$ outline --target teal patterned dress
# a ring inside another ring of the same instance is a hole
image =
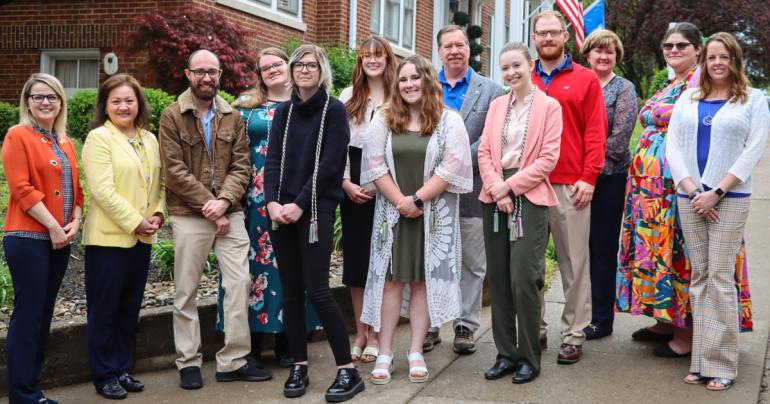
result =
[[[248,312],[250,331],[254,333],[284,333],[282,305],[282,288],[272,245],[268,234],[267,211],[264,201],[263,181],[264,175],[264,164],[267,151],[268,137],[275,109],[279,106],[280,102],[268,101],[264,104],[254,108],[238,108],[246,125],[249,142],[252,177],[245,194],[243,202],[246,226],[250,240],[250,247],[248,260],[251,283],[248,301]],[[311,331],[321,329],[320,322],[310,302],[306,298],[306,330]],[[222,301],[224,294],[220,277],[219,290],[219,301],[216,327],[217,331],[223,331],[223,320]]]

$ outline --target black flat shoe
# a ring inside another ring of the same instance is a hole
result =
[[[604,328],[594,324],[590,324],[582,330],[585,335],[587,340],[595,340],[603,338],[608,336],[612,334],[612,328]]]
[[[497,359],[492,368],[488,369],[485,373],[484,377],[488,380],[496,380],[514,372],[516,370],[514,366],[507,361],[502,359]]]
[[[237,370],[229,372],[216,372],[215,377],[218,382],[244,381],[255,382],[266,381],[272,379],[272,372],[268,370],[258,368],[251,362],[247,360],[246,364]]]
[[[184,368],[180,369],[180,386],[184,389],[198,389],[203,387],[203,383],[199,367],[195,366],[189,366]]]
[[[668,343],[664,343],[654,349],[653,354],[658,357],[667,358],[678,358],[687,357],[691,356],[691,352],[681,354],[676,352],[672,349]]]
[[[279,366],[282,368],[290,368],[294,365],[293,364],[295,361],[293,357],[289,354],[288,353],[281,355],[279,358]]]
[[[139,381],[132,376],[126,373],[121,376],[118,380],[119,384],[128,392],[142,392],[145,386]]]
[[[515,384],[523,384],[528,383],[534,380],[538,376],[539,372],[533,370],[529,364],[523,362],[519,364],[519,365],[511,381]]]
[[[117,400],[127,398],[128,393],[116,380],[105,385],[101,388],[97,390],[98,394],[108,399]]]
[[[673,334],[664,334],[658,333],[651,331],[648,327],[643,327],[632,333],[632,339],[636,341],[645,342],[658,342],[663,341],[667,342],[673,339]]]
[[[325,398],[327,402],[342,402],[352,399],[357,394],[365,389],[364,381],[361,377],[357,369],[353,368],[342,368],[338,370],[334,383],[326,390]]]
[[[304,395],[308,386],[310,385],[308,374],[308,366],[297,364],[292,366],[288,377],[284,385],[284,396],[288,398],[296,398]]]

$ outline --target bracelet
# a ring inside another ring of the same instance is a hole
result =
[[[690,201],[691,201],[700,194],[703,192],[699,189],[697,189],[688,194],[688,197]]]

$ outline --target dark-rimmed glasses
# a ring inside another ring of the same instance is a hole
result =
[[[274,70],[276,70],[285,64],[285,62],[284,61],[280,61],[270,65],[260,66],[258,69],[260,73],[265,73]]]
[[[197,69],[193,70],[189,70],[194,74],[195,77],[199,78],[203,78],[204,76],[208,74],[212,79],[218,78],[222,71],[221,69]]]
[[[29,97],[34,103],[39,104],[46,100],[50,103],[53,104],[57,103],[60,101],[60,97],[56,94],[30,94]]]
[[[319,63],[315,62],[310,62],[306,63],[300,62],[296,62],[292,67],[293,70],[299,72],[305,69],[306,68],[308,72],[313,72],[318,71],[320,67]]]

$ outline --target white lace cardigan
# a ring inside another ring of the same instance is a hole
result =
[[[461,299],[459,284],[461,268],[461,256],[459,220],[459,194],[472,191],[473,177],[469,140],[463,121],[459,114],[446,110],[442,114],[438,130],[432,135],[427,147],[424,165],[423,178],[425,183],[435,174],[450,184],[447,190],[432,200],[424,202],[424,256],[428,307],[431,326],[437,327],[460,316]],[[370,263],[364,295],[364,301],[361,321],[374,327],[376,332],[380,329],[382,299],[386,273],[390,269],[394,228],[400,217],[396,207],[383,196],[379,194],[376,199],[375,215],[370,253]],[[364,141],[361,180],[361,185],[374,190],[374,181],[388,173],[397,184],[392,151],[392,133],[378,112],[369,125]],[[408,286],[404,288],[401,315],[407,318],[410,290]]]
[[[699,89],[689,89],[682,93],[674,107],[666,139],[666,158],[673,178],[677,186],[685,178],[691,177],[699,187],[703,184],[714,188],[726,173],[734,174],[741,182],[731,191],[741,193],[752,193],[751,174],[765,151],[770,125],[770,115],[766,99],[759,90],[749,88],[749,96],[746,103],[728,102],[714,116],[712,125],[708,159],[702,177],[699,172],[697,156],[698,102],[692,98]]]

